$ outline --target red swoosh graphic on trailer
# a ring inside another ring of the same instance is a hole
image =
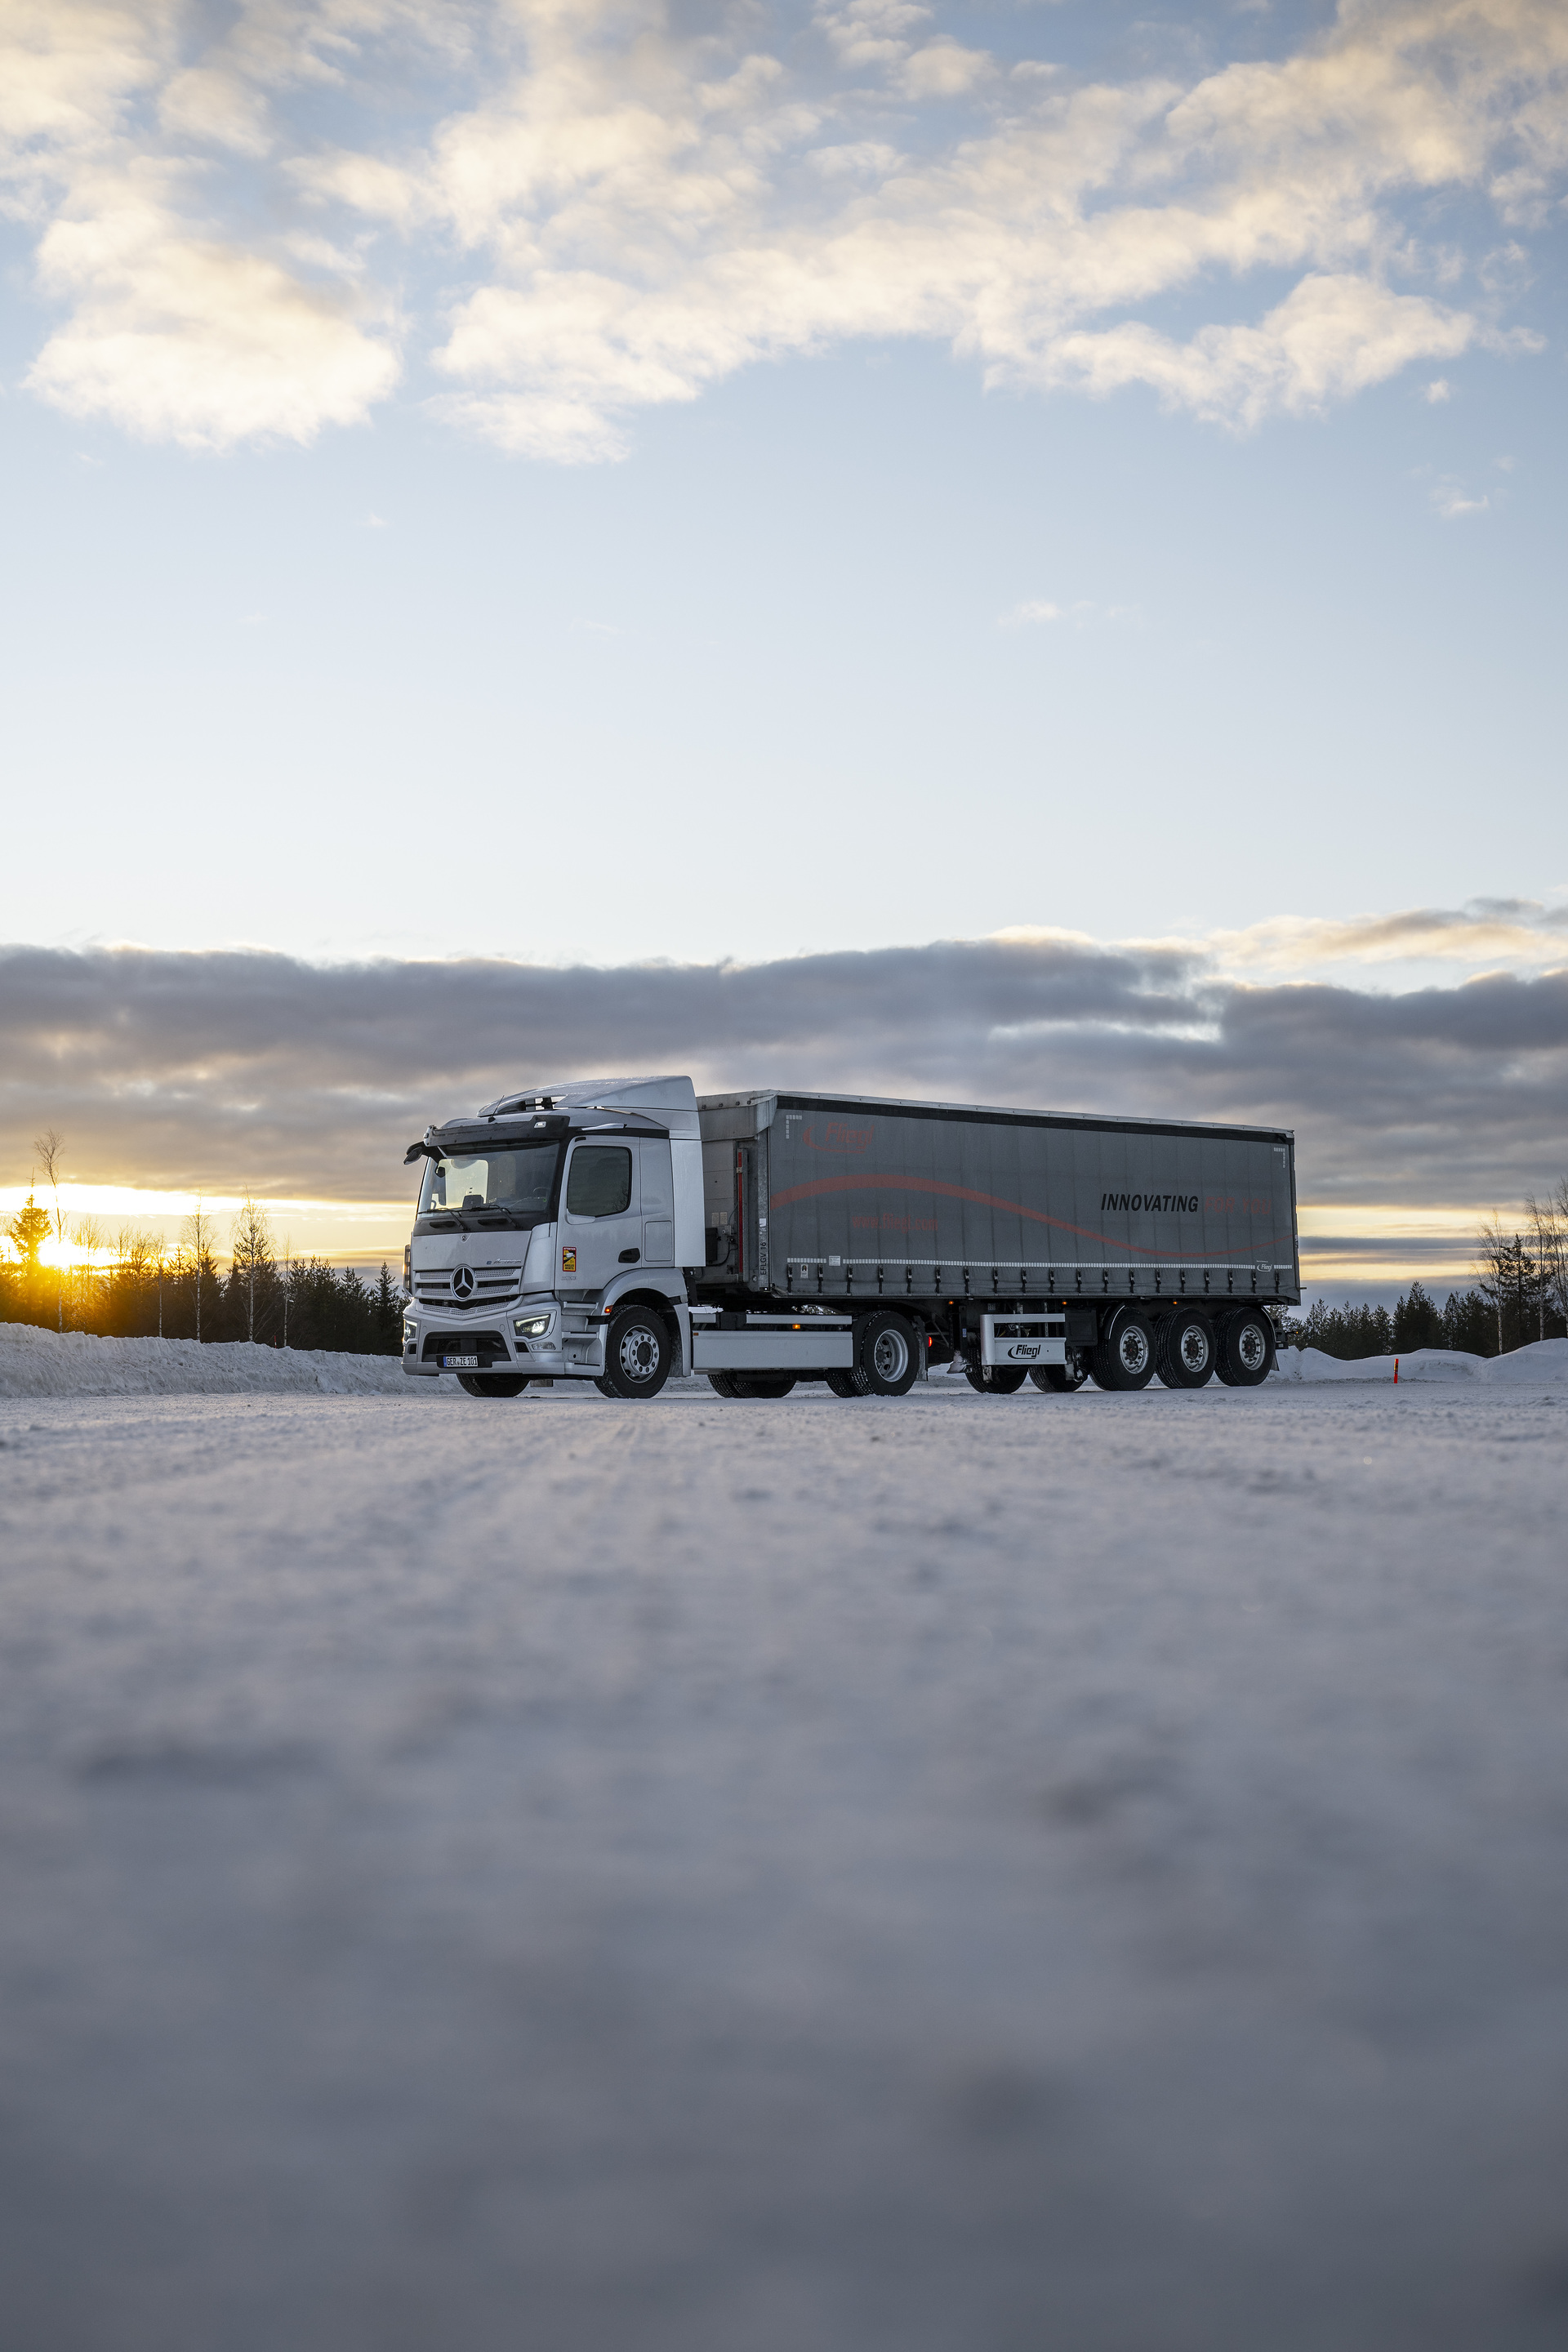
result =
[[[1116,1239],[999,1197],[934,1180],[921,1180],[868,1173],[815,1180],[771,1194],[770,1209],[831,1193],[880,1188],[958,1200],[1000,1210],[1102,1244],[1163,1260],[1168,1252]]]

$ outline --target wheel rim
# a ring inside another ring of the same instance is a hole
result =
[[[1255,1322],[1247,1321],[1237,1335],[1237,1354],[1242,1368],[1250,1374],[1262,1369],[1267,1360],[1267,1339],[1260,1327]]]
[[[634,1384],[644,1385],[657,1374],[659,1359],[659,1349],[657,1336],[648,1326],[633,1326],[622,1334],[617,1351],[619,1368],[623,1376]]]
[[[1208,1362],[1210,1352],[1209,1337],[1202,1325],[1192,1323],[1185,1326],[1180,1333],[1177,1349],[1178,1360],[1183,1370],[1193,1374],[1202,1373]]]
[[[879,1380],[890,1384],[901,1379],[908,1366],[910,1356],[909,1345],[900,1333],[889,1327],[878,1335],[872,1352],[872,1364]]]
[[[1147,1335],[1138,1325],[1132,1325],[1124,1329],[1120,1336],[1117,1344],[1119,1361],[1122,1370],[1131,1377],[1140,1377],[1150,1360],[1150,1349]]]

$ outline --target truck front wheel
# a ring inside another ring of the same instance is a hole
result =
[[[521,1393],[529,1384],[528,1377],[510,1374],[458,1374],[459,1385],[468,1393],[478,1398],[513,1398]]]
[[[613,1395],[628,1401],[652,1398],[662,1389],[669,1371],[671,1354],[669,1333],[662,1317],[654,1309],[636,1304],[621,1308],[611,1319],[606,1338],[605,1379]]]

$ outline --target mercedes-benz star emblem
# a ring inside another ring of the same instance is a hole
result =
[[[475,1286],[475,1277],[471,1269],[466,1265],[460,1265],[454,1272],[452,1278],[452,1290],[455,1297],[465,1300],[470,1297]]]

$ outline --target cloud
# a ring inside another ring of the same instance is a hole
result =
[[[1489,499],[1484,494],[1479,497],[1468,496],[1463,487],[1450,478],[1445,478],[1435,485],[1431,492],[1432,501],[1439,516],[1446,520],[1485,511],[1489,508]]]
[[[1533,343],[1502,323],[1530,273],[1525,235],[1568,180],[1568,15],[1557,0],[1347,0],[1289,53],[1187,76],[1084,79],[1037,57],[1006,69],[909,0],[847,0],[793,27],[739,0],[679,13],[663,0],[242,0],[218,13],[153,0],[13,0],[0,28],[0,190],[37,235],[40,291],[58,315],[28,379],[42,397],[147,434],[212,445],[355,421],[392,393],[409,341],[446,381],[437,413],[516,452],[579,463],[620,456],[638,409],[692,398],[738,369],[859,336],[934,338],[977,364],[987,384],[1104,396],[1142,383],[1170,404],[1244,430],[1270,414],[1313,414],[1415,364]],[[1446,243],[1423,242],[1441,205]]]
[[[325,425],[358,423],[396,382],[400,364],[385,327],[355,288],[305,281],[265,254],[185,231],[170,199],[169,180],[151,173],[134,173],[89,188],[91,208],[55,220],[40,244],[39,274],[44,288],[72,301],[70,320],[50,339],[26,379],[30,387],[75,417],[110,419],[142,437],[209,447],[273,436],[308,443]]]
[[[1430,382],[1426,387],[1423,396],[1428,404],[1445,404],[1451,399],[1451,386],[1447,379],[1438,378]]]
[[[552,969],[501,961],[314,966],[278,954],[16,949],[0,951],[8,1049],[0,1092],[0,1181],[25,1181],[30,1137],[50,1122],[68,1135],[79,1181],[372,1200],[396,1193],[404,1145],[426,1122],[517,1085],[610,1067],[687,1068],[705,1086],[795,1086],[1152,1115],[1277,1121],[1298,1129],[1304,1194],[1318,1200],[1414,1202],[1515,1198],[1563,1173],[1568,1131],[1568,934],[1556,924],[1560,967],[1526,975],[1498,971],[1394,994],[1315,979],[1249,980],[1235,954],[1198,941],[1114,946],[1054,933],[737,965]],[[1363,949],[1432,938],[1445,922],[1539,932],[1551,918],[1501,908],[1492,915],[1389,917],[1347,927]]]

